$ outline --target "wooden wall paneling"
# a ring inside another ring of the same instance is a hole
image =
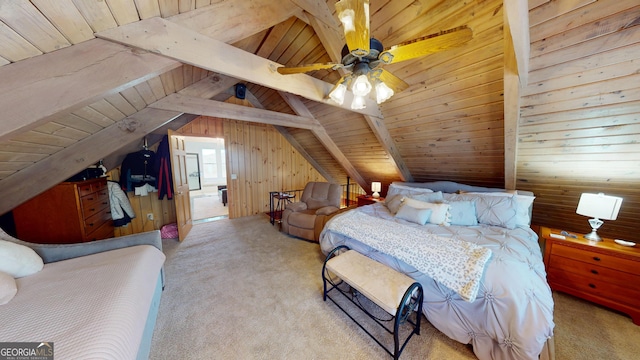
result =
[[[100,1],[72,0],[80,12],[91,27],[94,33],[117,27],[118,25],[106,2]]]
[[[145,19],[158,16],[161,16],[159,5],[157,0],[135,0],[136,9],[141,19]]]
[[[623,238],[638,241],[636,222],[640,200],[637,183],[640,179],[640,149],[636,143],[640,132],[638,113],[640,109],[640,88],[635,64],[640,58],[640,38],[636,27],[626,26],[637,19],[639,7],[636,2],[625,0],[609,4],[602,2],[585,3],[578,10],[570,11],[556,17],[543,18],[531,31],[536,37],[532,47],[531,84],[524,91],[520,132],[520,151],[518,157],[518,187],[533,191],[537,197],[534,207],[533,222],[579,232],[588,232],[587,218],[574,213],[582,192],[602,192],[623,197],[623,207],[616,221],[607,221],[600,231],[604,236]],[[567,7],[573,4],[570,0],[564,0],[552,5]]]

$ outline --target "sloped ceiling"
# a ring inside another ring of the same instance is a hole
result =
[[[370,100],[366,109],[357,112],[324,99],[341,74],[335,70],[285,76],[274,71],[279,64],[290,65],[339,61],[344,39],[334,12],[334,0],[250,0],[152,0],[118,1],[68,0],[54,1],[0,1],[0,178],[1,214],[103,158],[109,167],[116,166],[125,154],[140,147],[145,136],[154,141],[169,128],[176,129],[200,114],[273,124],[305,150],[322,172],[338,163],[349,176],[367,190],[369,182],[451,180],[502,188],[505,179],[504,60],[504,12],[502,0],[468,1],[371,1],[371,34],[388,46],[465,24],[473,29],[474,39],[463,46],[386,67],[411,86],[379,107]],[[256,104],[252,109],[220,101],[237,82],[244,82]],[[517,25],[528,29],[526,20]]]

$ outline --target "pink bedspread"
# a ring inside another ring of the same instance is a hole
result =
[[[16,280],[19,292],[9,303],[0,307],[0,342],[53,342],[55,359],[135,359],[142,337],[145,324],[161,267],[165,259],[164,254],[153,246],[140,245],[48,264],[39,273]]]

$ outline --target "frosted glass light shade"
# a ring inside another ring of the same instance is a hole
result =
[[[372,192],[373,190],[373,195],[371,195],[375,198],[379,198],[380,197],[379,193],[381,190],[381,182],[372,182],[371,187]]]
[[[609,196],[602,193],[595,194],[589,193],[583,193],[580,198],[576,213],[585,216],[607,220],[614,220],[617,218],[623,199],[622,197]]]
[[[345,85],[341,83],[341,84],[336,85],[329,95],[329,96],[332,100],[340,105],[344,104],[344,100],[347,89],[346,85]]]
[[[358,95],[354,96],[351,106],[351,109],[355,110],[364,109],[366,106],[365,102],[365,98],[362,96],[356,96]]]
[[[378,82],[375,87],[376,93],[376,100],[378,104],[380,104],[392,97],[394,95],[394,91],[383,82]]]
[[[366,75],[359,75],[355,80],[352,86],[352,90],[355,96],[359,96],[363,97],[368,95],[370,92],[372,88],[372,86],[368,79]]]

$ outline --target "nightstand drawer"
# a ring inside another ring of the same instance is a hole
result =
[[[640,291],[633,290],[626,286],[619,286],[602,280],[594,279],[567,272],[557,269],[551,268],[548,272],[548,280],[551,286],[555,283],[574,289],[587,294],[631,305],[636,305],[640,296]]]
[[[568,246],[563,246],[556,243],[551,250],[551,256],[560,256],[577,260],[588,263],[610,268],[626,272],[633,274],[640,275],[640,262],[621,258],[615,256],[588,251]]]
[[[555,272],[570,273],[585,277],[594,281],[603,281],[620,286],[627,287],[633,290],[640,291],[640,275],[635,275],[625,272],[618,271],[610,268],[605,267],[558,256],[553,256],[550,260],[548,272],[554,271]]]

